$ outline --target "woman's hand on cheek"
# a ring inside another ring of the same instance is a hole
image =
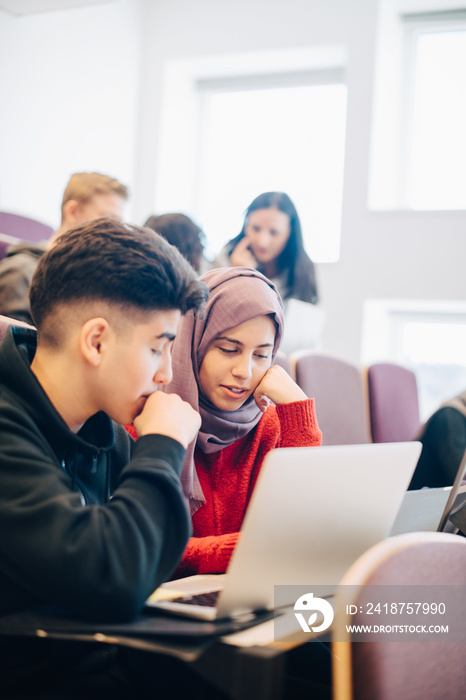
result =
[[[254,398],[259,408],[263,413],[267,409],[270,401],[277,405],[280,404],[306,400],[307,396],[282,367],[273,364],[266,373],[257,387],[254,392]]]
[[[230,259],[232,266],[244,266],[256,269],[257,267],[257,261],[253,254],[249,248],[249,239],[245,235],[238,243],[230,255]]]

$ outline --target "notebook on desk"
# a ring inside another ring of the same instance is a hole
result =
[[[452,487],[425,488],[417,490],[407,491],[404,497],[390,534],[391,535],[420,531],[446,531],[449,517],[452,509],[458,505],[461,492],[466,491],[461,485],[466,472],[466,452],[465,450]]]
[[[194,577],[167,584],[148,601],[148,605],[203,619],[244,616],[259,610],[274,608],[274,585],[323,585],[330,595],[349,566],[367,549],[388,535],[420,454],[420,442],[339,446],[282,448],[271,451],[266,457],[243,523],[242,534],[224,577]],[[198,604],[197,599],[185,601],[181,594],[200,594],[203,582],[209,582],[204,593],[213,593],[220,578],[224,584],[220,593],[215,592],[216,603],[212,605]]]

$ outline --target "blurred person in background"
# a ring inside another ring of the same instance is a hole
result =
[[[449,486],[453,484],[466,448],[466,390],[459,395],[444,402],[432,415],[422,427],[419,433],[416,437],[423,445],[421,454],[409,487],[410,490],[428,487],[432,488]]]
[[[281,350],[287,354],[298,350],[318,348],[326,315],[324,310],[317,306],[319,298],[314,264],[305,251],[300,220],[295,206],[286,192],[263,192],[251,202],[246,211],[242,229],[239,234],[225,245],[211,266],[216,267],[243,266],[255,268],[272,281],[284,302],[285,330]]]
[[[205,237],[202,229],[187,216],[181,213],[167,213],[160,215],[153,215],[148,218],[144,225],[152,229],[164,237],[168,242],[176,247],[188,261],[199,275],[207,270],[207,262],[204,257]]]
[[[41,243],[32,243],[26,242],[9,247],[5,259],[0,262],[0,314],[32,324],[29,302],[29,291],[33,275],[43,254],[54,245],[57,239],[75,225],[102,217],[112,216],[121,219],[125,202],[128,196],[127,187],[114,178],[97,172],[81,172],[72,175],[64,191],[61,208],[61,226],[48,240]]]
[[[300,220],[296,208],[287,194],[282,192],[267,192],[257,196],[247,208],[241,232],[226,244],[214,262],[214,267],[245,266],[257,269],[274,283],[284,301],[291,297],[313,304],[318,303],[318,293],[314,265],[304,249]]]

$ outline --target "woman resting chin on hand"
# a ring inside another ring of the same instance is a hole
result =
[[[211,270],[201,277],[210,290],[204,319],[197,318],[190,312],[183,317],[173,347],[173,380],[164,390],[179,395],[201,414],[202,424],[196,441],[188,449],[181,478],[184,490],[191,506],[194,535],[189,542],[177,572],[178,576],[196,573],[223,573],[226,569],[238,538],[242,521],[265,456],[272,449],[279,447],[321,445],[321,433],[317,423],[313,399],[309,399],[284,370],[273,363],[283,331],[283,312],[281,300],[273,284],[256,270],[244,267]]]

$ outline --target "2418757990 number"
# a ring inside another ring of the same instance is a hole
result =
[[[412,615],[423,614],[427,615],[438,614],[445,614],[446,610],[445,603],[423,602],[404,603],[406,602],[377,603],[367,602],[366,607],[365,614],[405,614]],[[347,610],[348,614],[351,611]]]

